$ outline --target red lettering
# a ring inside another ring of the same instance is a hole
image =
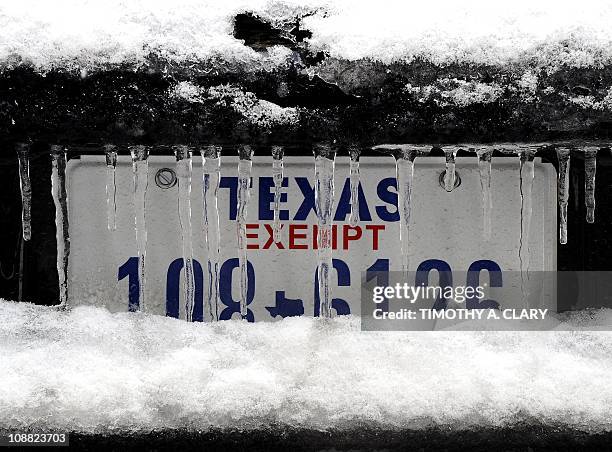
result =
[[[258,239],[258,233],[249,233],[248,231],[251,229],[259,229],[259,224],[255,223],[257,224],[247,224],[246,227],[247,232],[246,235],[247,241],[248,243],[248,239]],[[257,243],[250,243],[252,244],[247,243],[247,249],[259,249],[259,244]]]
[[[262,249],[269,249],[273,243],[274,244],[276,245],[277,249],[285,249],[283,244],[281,243],[283,242],[274,242],[273,231],[273,227],[266,223],[264,226],[269,235],[268,239],[264,245]],[[284,224],[280,224],[281,232],[284,225]]]
[[[338,248],[338,236],[337,225],[334,224],[332,227],[332,248],[333,250],[337,250]]]
[[[385,229],[385,225],[366,225],[366,230],[371,230],[372,232],[372,238],[373,250],[378,250],[379,248],[379,231],[384,231]]]
[[[296,230],[302,230],[307,229],[308,225],[290,224],[289,227],[289,249],[307,249],[307,244],[300,244],[296,243],[296,240],[302,240],[307,238],[307,233],[297,233]]]
[[[274,242],[274,231],[272,223],[248,223],[246,227],[246,233],[247,249],[255,250],[275,249],[279,250],[292,249],[312,249],[316,251],[319,247],[319,225],[299,224],[288,224],[288,241]],[[362,226],[339,225],[334,224],[330,226],[331,231],[330,244],[333,250],[341,249],[346,251],[350,250],[351,242],[366,239],[371,240],[373,252],[380,249],[381,231],[385,231],[387,225],[377,224]],[[366,231],[372,231],[369,238]],[[281,230],[285,228],[285,224],[281,224]]]
[[[353,226],[344,225],[343,230],[343,250],[349,250],[349,242],[352,241],[359,240],[362,236],[362,230],[360,226],[352,227]],[[350,234],[351,231],[354,231],[354,234]]]
[[[318,232],[319,230],[318,225],[313,225],[312,248],[314,250],[318,250]],[[332,244],[331,242],[332,249],[336,250],[337,248],[338,236],[337,225],[332,225]]]

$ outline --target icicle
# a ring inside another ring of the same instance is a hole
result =
[[[193,263],[192,229],[191,216],[191,188],[192,166],[192,151],[186,146],[175,146],[176,166],[176,171],[178,182],[178,210],[181,228],[182,251],[184,266],[184,288],[185,310],[185,319],[189,322],[193,321],[195,286]]]
[[[107,208],[107,228],[112,231],[116,230],[116,175],[117,153],[115,145],[107,145],[103,148],[105,149],[106,165],[106,186]]]
[[[240,274],[240,312],[243,319],[247,318],[248,269],[246,234],[246,226],[248,206],[250,197],[250,184],[252,165],[252,157],[254,152],[250,146],[246,145],[239,146],[238,182],[237,215],[238,243]]]
[[[399,236],[402,259],[402,271],[406,274],[409,269],[409,231],[411,212],[411,201],[412,187],[414,172],[414,161],[417,155],[417,151],[413,149],[401,149],[396,156],[396,171],[398,194],[398,208],[400,219],[400,232]]]
[[[146,281],[145,264],[147,239],[146,220],[146,194],[148,183],[148,160],[149,152],[146,146],[134,146],[130,149],[133,165],[134,197],[135,221],[135,232],[139,262],[139,311],[146,311]]]
[[[31,183],[29,174],[30,154],[30,148],[29,144],[19,143],[16,148],[18,156],[19,171],[20,177],[20,184],[22,207],[22,232],[24,241],[29,241],[31,238],[31,198],[32,194],[31,189]]]
[[[491,149],[477,149],[478,165],[482,195],[483,225],[483,236],[486,241],[490,240],[491,236],[491,223],[492,203],[491,188],[490,190],[491,180],[491,161],[493,150]]]
[[[457,154],[457,150],[445,150],[446,162],[446,169],[444,179],[445,189],[448,193],[453,190],[455,185],[455,159]]]
[[[356,147],[351,147],[349,151],[350,157],[350,189],[351,193],[350,204],[351,209],[350,211],[349,224],[352,226],[356,226],[359,221],[359,201],[358,192],[360,180],[359,165],[360,149]]]
[[[570,158],[570,149],[566,148],[559,148],[556,150],[559,164],[558,173],[558,201],[560,214],[559,233],[559,240],[561,244],[567,244],[567,217],[569,194],[569,180]]]
[[[274,212],[273,237],[275,242],[280,242],[281,238],[280,207],[280,202],[283,178],[283,169],[284,165],[283,161],[284,151],[283,147],[277,146],[272,147],[273,164],[272,169],[274,185]]]
[[[521,209],[520,216],[521,226],[519,244],[519,257],[521,280],[521,290],[526,304],[528,297],[528,290],[524,281],[529,279],[529,273],[530,255],[529,246],[530,230],[532,214],[532,195],[533,183],[535,174],[534,169],[534,161],[535,151],[530,149],[518,150],[519,162],[519,174],[520,180],[519,185],[521,200]]]
[[[59,283],[59,296],[60,306],[65,307],[68,300],[68,291],[67,280],[68,262],[70,251],[67,197],[65,176],[66,172],[66,154],[65,150],[62,146],[54,145],[51,148],[52,170],[51,183],[52,181],[52,196],[54,201],[55,207],[56,242],[57,250],[57,268]]]
[[[314,149],[315,163],[315,205],[318,223],[318,239],[317,253],[318,263],[317,267],[318,277],[318,285],[320,301],[320,317],[328,318],[332,317],[331,305],[331,292],[330,285],[332,265],[332,231],[334,195],[334,183],[335,149],[328,145],[316,145]]]
[[[596,166],[596,159],[598,148],[584,148],[585,160],[585,204],[587,209],[586,220],[589,223],[594,223],[595,209],[595,188]]]
[[[220,161],[221,147],[211,145],[201,151],[203,170],[203,221],[207,255],[208,284],[207,295],[207,307],[209,318],[214,321],[218,320],[219,298],[219,272],[220,250],[220,237],[219,216],[217,198],[220,181]]]

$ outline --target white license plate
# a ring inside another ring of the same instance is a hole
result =
[[[424,261],[434,259],[446,262],[452,270],[465,272],[474,261],[485,259],[495,262],[503,270],[520,270],[519,249],[521,222],[518,158],[494,158],[492,166],[492,233],[490,241],[483,241],[482,197],[476,157],[458,158],[456,168],[462,183],[449,194],[439,185],[439,175],[444,169],[444,158],[424,157],[415,161],[409,248],[411,270]],[[316,252],[313,248],[316,219],[313,195],[313,157],[285,157],[286,200],[281,204],[283,224],[281,245],[277,246],[271,239],[273,219],[272,157],[255,156],[253,163],[251,198],[248,210],[249,243],[248,259],[253,268],[249,304],[255,320],[271,320],[290,315],[315,315],[315,286]],[[71,250],[69,270],[69,298],[72,305],[88,304],[106,307],[113,312],[128,310],[129,279],[137,273],[131,159],[120,155],[116,172],[117,200],[117,230],[107,230],[104,156],[84,156],[68,164],[68,183]],[[336,159],[335,236],[333,287],[334,307],[341,314],[359,314],[362,271],[401,270],[401,259],[395,185],[395,164],[391,157],[362,157],[361,162],[361,181],[365,202],[361,206],[361,220],[356,229],[348,225],[349,205],[348,156]],[[181,259],[181,233],[178,215],[178,187],[163,189],[156,185],[155,174],[162,168],[175,169],[175,158],[168,156],[151,156],[149,160],[149,181],[146,199],[147,245],[147,312],[164,315],[177,292],[181,298],[179,313],[183,317],[182,278],[177,259]],[[224,318],[239,317],[239,278],[236,224],[234,220],[237,178],[237,157],[223,157],[219,204],[221,232],[221,311]],[[554,270],[556,265],[556,174],[553,166],[536,160],[533,193],[533,212],[529,242],[530,270]],[[206,257],[202,217],[202,171],[200,158],[193,155],[192,216],[195,259],[206,269]],[[196,271],[196,310],[201,313],[207,274]]]

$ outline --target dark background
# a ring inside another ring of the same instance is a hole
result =
[[[611,270],[610,259],[612,255],[612,201],[608,195],[612,190],[612,157],[609,151],[601,150],[598,156],[597,167],[595,224],[588,224],[585,219],[586,211],[584,204],[584,160],[581,152],[573,152],[571,157],[570,192],[568,211],[568,245],[558,245],[558,270]],[[30,174],[32,185],[32,240],[23,244],[22,299],[39,304],[58,304],[58,281],[56,269],[55,209],[51,195],[51,165],[46,145],[36,142],[32,147]],[[21,237],[21,204],[17,158],[11,149],[0,162],[0,172],[5,186],[0,192],[0,230],[2,237],[2,246],[0,250],[0,298],[17,300],[19,296],[19,281]],[[548,150],[537,154],[557,166],[555,151]],[[309,148],[293,149],[285,162],[291,165],[291,155],[310,154]],[[79,157],[74,153],[69,153],[69,157]],[[480,202],[476,193],[474,202]]]

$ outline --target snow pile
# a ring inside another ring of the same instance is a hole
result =
[[[52,2],[41,0],[5,1],[0,4],[0,60],[5,66],[24,62],[44,71],[59,67],[71,69],[94,68],[121,64],[142,65],[152,52],[171,62],[186,63],[196,61],[212,65],[216,61],[250,67],[273,68],[283,65],[287,56],[287,51],[256,52],[233,37],[233,22],[236,14],[251,10],[275,23],[292,20],[310,10],[308,6],[296,1],[269,2],[262,0],[227,0],[220,2],[213,0],[180,0],[174,3],[163,0],[59,0]]]
[[[464,62],[496,65],[522,61],[530,65],[552,70],[562,65],[575,67],[598,66],[612,61],[612,4],[607,0],[562,1],[554,0],[517,0],[502,3],[485,0],[432,0],[425,2],[387,1],[381,4],[363,0],[200,0],[182,0],[175,2],[160,0],[58,0],[51,2],[43,0],[4,1],[0,6],[0,61],[10,65],[25,61],[44,71],[57,66],[72,68],[95,67],[122,63],[143,64],[151,52],[173,62],[203,62],[208,68],[217,63],[269,69],[286,63],[287,51],[256,52],[233,37],[233,19],[237,13],[251,12],[278,27],[288,30],[297,17],[305,16],[302,27],[314,33],[307,43],[315,50],[324,50],[334,57],[352,60],[368,58],[385,62],[406,61],[419,57],[441,64]]]
[[[310,318],[289,318],[277,323],[246,324],[236,320],[211,324],[190,324],[170,318],[127,313],[111,314],[106,310],[90,307],[75,308],[70,312],[58,312],[51,308],[0,301],[0,430],[32,426],[85,431],[130,430],[179,427],[196,428],[221,427],[254,428],[276,423],[319,429],[355,426],[355,421],[386,428],[422,428],[434,424],[460,428],[506,425],[533,417],[542,421],[593,430],[612,429],[609,413],[612,397],[609,375],[612,371],[612,332],[504,332],[366,333],[359,330],[359,318],[347,317],[326,322]],[[608,310],[593,318],[585,315],[578,320],[584,325],[611,325],[612,317]]]
[[[470,62],[495,65],[511,63],[519,59],[550,69],[562,65],[585,67],[610,62],[612,34],[609,25],[612,15],[612,3],[605,0],[566,1],[548,0],[519,0],[501,3],[484,0],[408,2],[393,0],[380,5],[365,1],[339,0],[326,17],[318,16],[309,17],[304,24],[313,31],[312,43],[327,50],[332,56],[353,59],[373,57],[384,62],[409,59],[419,56],[439,64],[458,62]]]

